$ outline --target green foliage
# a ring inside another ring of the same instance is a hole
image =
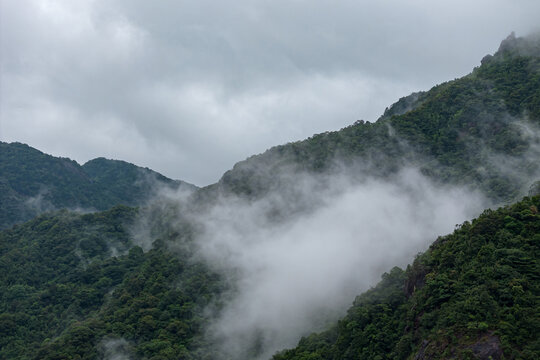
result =
[[[346,316],[333,328],[321,334],[314,334],[302,339],[296,348],[275,355],[274,360],[327,359],[405,359],[416,358],[443,359],[451,357],[464,358],[471,356],[489,340],[506,359],[536,359],[540,357],[537,335],[540,331],[540,215],[537,210],[540,205],[540,197],[533,197],[495,211],[486,210],[479,218],[461,225],[453,234],[440,238],[404,272],[395,268],[375,287],[357,298]]]
[[[168,186],[174,188],[181,186],[194,190],[197,188],[190,184],[180,181],[171,180],[162,175],[147,168],[142,168],[126,162],[117,160],[110,160],[103,158],[98,158],[89,161],[82,166],[82,168],[96,186],[96,192],[100,194],[101,202],[93,206],[99,209],[104,209],[109,208],[111,203],[118,204],[134,205],[143,203],[144,200],[156,190],[156,186]]]
[[[203,310],[219,306],[218,297],[224,292],[225,280],[192,258],[190,239],[193,230],[190,224],[169,226],[181,209],[156,203],[148,212],[153,249],[145,252],[133,244],[128,229],[137,216],[137,210],[120,205],[104,212],[83,215],[62,211],[44,215],[0,233],[0,359],[102,359],[111,351],[120,351],[135,359],[213,359],[220,355],[208,352],[203,335],[209,314]],[[540,359],[539,278],[538,246],[540,242],[539,197],[531,197],[513,206],[486,212],[474,221],[465,223],[452,234],[438,239],[425,254],[419,255],[405,271],[394,267],[376,287],[357,297],[347,315],[328,331],[303,338],[297,348],[277,353],[273,359],[411,359],[474,358],[480,349],[492,347],[507,359]],[[534,196],[539,185],[525,182],[540,170],[538,159],[527,155],[533,147],[518,126],[537,126],[540,122],[540,61],[536,53],[519,50],[507,40],[495,56],[487,58],[470,75],[400,99],[375,123],[358,122],[339,131],[322,133],[302,141],[279,146],[237,164],[218,183],[196,192],[193,206],[204,209],[217,190],[259,198],[271,189],[280,189],[279,173],[292,170],[316,173],[332,171],[337,158],[345,166],[361,164],[369,175],[390,178],[404,165],[414,165],[436,182],[461,184],[478,188],[495,201],[512,200],[528,186]],[[22,144],[0,144],[0,230],[44,212],[66,207],[105,210],[117,204],[137,205],[153,193],[155,183],[173,187],[188,186],[124,162],[96,158],[82,166],[68,159],[52,157]],[[172,242],[178,245],[173,252],[166,246]]]
[[[92,160],[81,166],[72,160],[50,156],[21,143],[0,143],[0,212],[0,229],[6,228],[14,224],[28,220],[44,212],[64,208],[82,208],[90,210],[105,210],[119,204],[134,206],[141,204],[157,187],[166,186],[176,188],[180,186],[195,189],[192,185],[179,181],[173,181],[153,171],[124,162],[100,158]]]
[[[529,184],[525,181],[540,171],[540,164],[532,152],[529,157],[523,156],[533,149],[534,143],[523,130],[523,126],[540,126],[540,54],[521,55],[507,50],[501,50],[489,61],[485,61],[469,75],[437,86],[424,93],[416,93],[401,99],[386,111],[384,115],[375,123],[360,121],[339,131],[322,133],[305,140],[275,147],[260,155],[254,156],[235,165],[233,169],[224,174],[218,186],[234,193],[255,197],[264,195],[266,191],[281,186],[275,180],[277,174],[293,169],[314,172],[331,171],[336,162],[353,165],[359,162],[370,175],[390,177],[405,164],[415,166],[436,182],[460,184],[479,189],[495,201],[511,201],[524,194]]]
[[[101,353],[105,339],[124,339],[129,342],[133,357],[153,359],[189,359],[192,351],[203,346],[202,329],[208,320],[202,312],[222,290],[224,282],[202,264],[194,262],[187,251],[172,252],[159,245],[147,252],[132,244],[127,230],[136,219],[137,213],[135,209],[119,206],[107,212],[79,215],[63,211],[56,214],[43,215],[31,221],[0,233],[0,270],[3,275],[0,280],[0,359],[94,359]]]

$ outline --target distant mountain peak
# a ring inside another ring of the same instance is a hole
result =
[[[536,33],[533,33],[523,37],[516,37],[515,32],[511,32],[509,36],[501,42],[500,46],[496,54],[513,53],[520,56],[540,56],[540,32]]]

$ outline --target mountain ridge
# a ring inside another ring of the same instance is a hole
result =
[[[278,222],[306,209],[295,201],[296,184],[304,173],[322,182],[345,168],[352,180],[361,183],[367,176],[390,181],[405,167],[414,166],[436,184],[468,185],[482,192],[495,203],[509,203],[530,190],[534,196],[539,172],[540,58],[522,51],[524,42],[518,38],[507,38],[496,53],[467,76],[400,99],[374,123],[360,121],[338,131],[317,134],[305,140],[277,146],[238,163],[216,183],[179,199],[156,198],[138,209],[121,206],[85,215],[68,212],[48,213],[0,233],[0,270],[7,275],[2,279],[0,295],[0,357],[28,359],[101,358],[116,356],[138,359],[228,359],[207,337],[208,325],[233,293],[237,274],[219,273],[194,254],[194,242],[201,229],[193,217],[203,214],[217,203],[238,202],[250,204],[277,193],[286,201],[263,203],[268,219]],[[539,332],[538,297],[539,198],[532,196],[497,210],[487,210],[474,220],[463,223],[451,234],[438,238],[424,254],[420,254],[405,271],[394,267],[377,286],[357,298],[346,316],[328,331],[303,337],[297,348],[276,353],[275,360],[354,359],[361,355],[367,359],[401,358],[406,359],[492,358],[535,359],[540,352],[535,334]],[[148,195],[148,187],[137,186],[136,165],[99,158],[81,166],[68,159],[53,161],[67,185],[59,200],[79,199],[81,195],[91,197],[93,188],[72,186],[71,178],[118,185],[114,188],[97,188],[97,200],[136,199],[136,194]],[[39,194],[41,182],[22,182],[13,188],[4,170],[0,174],[0,193],[20,202],[2,202],[1,210],[10,213],[15,205]],[[14,167],[15,178],[25,180],[25,171],[45,170],[37,175],[47,178],[47,161],[37,162],[33,158]],[[248,360],[261,355],[263,334],[243,353]],[[135,237],[133,223],[151,228]],[[9,155],[5,144],[0,142],[2,159]],[[152,245],[143,248],[139,239]],[[12,163],[3,160],[3,169]],[[227,258],[226,248],[220,254]]]
[[[0,203],[0,229],[8,227],[16,223],[27,220],[43,212],[62,208],[94,210],[105,210],[115,205],[122,204],[134,206],[142,204],[160,188],[167,187],[174,189],[182,188],[189,191],[196,190],[195,186],[182,181],[172,180],[152,170],[134,165],[123,161],[100,158],[90,160],[81,166],[75,161],[68,158],[54,157],[22,143],[8,143],[0,142]]]
[[[540,54],[537,50],[539,42],[537,34],[523,39],[512,36],[503,41],[497,52],[466,76],[434,86],[431,90],[403,97],[394,104],[374,123],[359,121],[340,130],[316,134],[307,139],[273,147],[265,152],[237,163],[218,182],[205,188],[211,193],[230,192],[253,198],[274,188],[272,178],[280,172],[304,170],[313,173],[331,171],[337,159],[348,167],[358,160],[372,164],[370,170],[384,176],[392,174],[406,163],[419,167],[421,171],[436,181],[451,182],[476,187],[484,192],[497,203],[503,203],[524,194],[534,179],[540,177],[539,163],[531,160],[520,162],[524,154],[531,150],[531,157],[539,156],[540,100]],[[501,155],[516,168],[506,171],[498,168],[498,162],[491,159],[490,155]],[[520,129],[522,125],[531,129]]]
[[[538,271],[540,267],[538,250],[540,229],[540,216],[538,212],[540,197],[536,196],[496,210],[486,210],[477,218],[462,224],[451,234],[440,237],[404,271],[396,267],[383,275],[380,283],[356,298],[347,315],[329,330],[303,338],[295,349],[284,351],[274,356],[275,360],[333,359],[347,360],[360,357],[364,359],[502,359],[507,358],[534,359],[540,352],[537,336],[540,326],[538,294],[540,293]]]

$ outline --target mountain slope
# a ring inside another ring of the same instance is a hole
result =
[[[212,272],[202,263],[189,260],[192,255],[186,251],[172,252],[158,242],[152,250],[145,252],[134,244],[129,230],[137,219],[137,210],[121,206],[108,211],[83,215],[63,211],[55,214],[46,214],[26,223],[0,233],[0,270],[3,274],[0,280],[0,359],[63,359],[72,358],[95,359],[117,342],[126,342],[124,349],[138,358],[183,358],[201,346],[202,330],[209,318],[202,312],[221,292],[223,284],[218,275]],[[181,242],[177,233],[170,241]]]
[[[47,214],[0,233],[0,270],[5,276],[0,282],[0,358],[43,359],[127,357],[138,359],[215,359],[225,356],[215,352],[204,336],[210,317],[231,294],[223,292],[236,284],[225,274],[218,274],[192,255],[198,219],[217,201],[259,199],[272,192],[281,194],[285,201],[269,202],[264,209],[275,223],[291,212],[305,210],[292,194],[290,185],[298,182],[302,174],[323,178],[341,171],[361,180],[364,175],[392,178],[402,167],[416,166],[436,183],[465,185],[478,189],[498,203],[525,193],[539,173],[540,138],[536,129],[540,122],[539,52],[536,40],[509,37],[493,57],[486,57],[470,75],[400,99],[375,123],[358,122],[339,131],[316,135],[306,140],[276,147],[237,164],[216,184],[194,192],[193,198],[167,204],[158,197],[150,207],[137,210],[120,206],[105,212],[83,215],[66,212]],[[535,335],[538,331],[538,197],[495,211],[489,211],[471,223],[465,223],[453,234],[440,239],[405,271],[393,269],[376,288],[357,298],[347,317],[329,331],[303,339],[298,348],[276,355],[276,359],[302,359],[395,358],[472,357],[490,349],[493,358],[502,353],[508,358],[532,358],[539,353]],[[0,143],[0,201],[4,227],[45,210],[61,207],[106,209],[117,203],[137,204],[152,194],[154,181],[164,186],[179,186],[160,175],[124,162],[96,159],[82,166],[72,161],[49,156],[25,145]],[[137,245],[152,244],[146,253]],[[134,235],[138,226],[151,228]],[[182,214],[189,207],[189,217]]]
[[[537,359],[540,355],[540,344],[538,336],[540,332],[540,212],[540,197],[533,197],[495,211],[487,210],[478,218],[463,224],[452,234],[438,239],[404,271],[398,268],[392,269],[376,287],[359,296],[344,318],[330,330],[303,338],[297,348],[275,355],[274,360],[337,359],[362,359]]]
[[[120,161],[108,160],[102,158],[91,160],[82,166],[70,159],[53,157],[24,144],[0,142],[0,217],[0,229],[6,228],[15,223],[28,220],[45,211],[63,208],[76,208],[104,210],[118,204],[137,205],[152,195],[154,190],[162,186],[176,188],[182,186],[192,190],[196,187],[184,182],[171,180],[151,170]]]
[[[495,202],[510,201],[520,194],[524,194],[534,179],[540,177],[540,165],[537,160],[540,154],[540,37],[515,38],[513,34],[504,41],[494,56],[486,56],[479,67],[465,77],[439,85],[426,92],[413,94],[398,101],[375,123],[359,121],[341,130],[319,134],[305,140],[275,147],[265,152],[238,163],[220,179],[219,183],[206,189],[208,193],[220,192],[240,194],[255,198],[281,186],[278,180],[280,174],[306,170],[313,174],[332,171],[336,168],[356,166],[360,171],[385,177],[392,176],[401,166],[416,166],[437,182],[461,184],[481,190]]]

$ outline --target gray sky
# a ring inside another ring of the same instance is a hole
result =
[[[315,133],[342,128],[359,119],[375,121],[385,108],[402,96],[466,74],[488,53],[494,53],[501,41],[513,30],[520,36],[539,29],[540,2],[536,0],[412,0],[328,1],[308,0],[162,1],[130,0],[0,0],[0,140],[23,142],[53,155],[73,158],[81,163],[99,156],[125,160],[154,169],[167,176],[203,185],[213,183],[236,162],[275,145],[305,138]]]

